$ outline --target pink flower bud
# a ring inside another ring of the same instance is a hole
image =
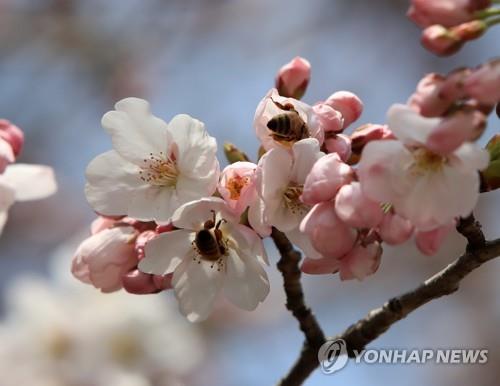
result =
[[[313,166],[305,181],[303,192],[301,198],[304,203],[311,205],[322,202],[332,200],[340,187],[352,181],[354,176],[354,172],[350,166],[341,161],[340,157],[335,153],[331,153],[319,159]]]
[[[303,261],[301,267],[301,271],[307,274],[330,274],[335,273],[338,271],[340,264],[340,260],[333,258],[326,258],[326,257],[319,259],[315,259],[306,257]]]
[[[432,230],[423,232],[419,231],[416,232],[415,237],[416,244],[419,250],[424,254],[430,256],[436,254],[448,235],[455,226],[456,223],[454,221],[449,224],[441,227],[436,228]]]
[[[351,156],[352,153],[351,148],[351,141],[349,137],[343,134],[335,134],[337,135],[330,136],[326,138],[324,144],[324,148],[328,154],[332,153],[336,153],[339,157],[342,162],[347,162]]]
[[[403,243],[408,240],[411,236],[413,232],[414,228],[410,221],[407,220],[395,213],[389,213],[391,212],[385,214],[383,219],[378,228],[378,233],[381,238],[385,242],[390,245],[397,245]]]
[[[173,274],[162,276],[144,273],[136,269],[134,269],[122,276],[122,280],[123,288],[130,293],[140,295],[157,293],[163,291],[163,290],[172,288],[171,282]]]
[[[325,133],[330,132],[337,133],[343,131],[344,119],[341,113],[329,105],[325,103],[320,102],[313,106],[313,110],[319,123],[321,127]]]
[[[276,78],[276,87],[280,95],[286,97],[291,97],[299,100],[304,94],[309,82],[311,74],[311,65],[305,58],[297,57],[283,66],[279,71]]]
[[[430,73],[420,80],[417,86],[416,92],[412,95],[408,101],[408,105],[417,111],[423,116],[428,117],[437,117],[442,115],[450,108],[454,101],[454,98],[446,98],[442,95],[441,90],[447,78],[435,73]]]
[[[135,248],[137,255],[138,260],[142,260],[145,256],[145,246],[147,242],[155,238],[158,234],[156,231],[148,230],[139,234],[136,240],[135,244]]]
[[[362,192],[361,187],[359,182],[351,182],[350,184],[342,186],[339,190],[335,200],[335,211],[338,217],[347,224],[353,227],[361,229],[366,228],[372,228],[378,225],[382,220],[383,216],[383,212],[379,203],[368,199]]]
[[[413,22],[422,27],[427,27],[434,24],[439,24],[447,27],[451,27],[456,25],[473,19],[476,11],[487,8],[491,4],[491,0],[412,0],[412,4],[409,9],[407,15]]]
[[[85,283],[90,284],[99,289],[104,293],[113,292],[122,288],[122,284],[121,279],[124,274],[129,271],[137,265],[138,261],[134,248],[134,241],[137,235],[136,231],[131,227],[117,227],[110,229],[105,229],[98,233],[93,235],[81,243],[76,252],[73,258],[71,270],[72,274],[78,279]]]
[[[257,197],[256,184],[256,177],[255,173],[257,165],[250,162],[236,162],[226,167],[222,173],[217,188],[219,193],[233,211],[238,215],[242,214],[245,210]]]
[[[12,148],[8,142],[0,138],[0,174],[4,172],[8,165],[14,162],[15,161],[15,157]]]
[[[487,118],[482,112],[475,110],[467,110],[465,111],[459,110],[452,115],[444,118],[438,126],[431,133],[427,140],[426,146],[432,151],[444,155],[452,153],[465,142],[474,141],[480,137],[486,127]]]
[[[312,210],[307,214],[300,225],[300,230],[308,235],[315,250],[325,257],[332,258],[340,258],[352,249],[357,237],[357,232],[345,224],[336,216],[333,202],[325,202],[314,206]]]
[[[488,26],[485,21],[479,20],[473,20],[450,28],[450,33],[455,36],[462,41],[467,41],[476,39],[483,35],[488,28]]]
[[[0,138],[6,141],[10,145],[15,156],[17,157],[20,153],[22,149],[24,141],[24,135],[21,129],[16,126],[12,124],[8,121],[0,118]]]
[[[158,225],[155,230],[156,233],[159,234],[173,231],[175,229],[173,225],[173,224],[169,223],[171,224],[166,224]]]
[[[482,103],[489,105],[494,105],[500,101],[500,58],[489,62],[483,65],[474,71],[472,73],[465,81],[465,88],[468,95]]]
[[[441,25],[433,25],[423,29],[421,40],[422,45],[428,50],[440,56],[449,56],[459,51],[465,42],[454,35],[447,28]]]
[[[463,68],[452,71],[446,77],[444,81],[439,88],[439,98],[453,102],[458,100],[463,99],[467,97],[464,85],[466,78],[471,74],[471,70],[468,68]]]
[[[351,138],[352,152],[358,156],[360,155],[362,151],[366,144],[372,141],[379,140],[395,139],[393,134],[386,125],[372,124],[366,124],[358,128],[351,134]]]
[[[117,220],[107,217],[99,216],[92,222],[91,227],[91,234],[93,235],[98,233],[106,229],[112,228],[112,227],[116,224]]]
[[[123,287],[127,292],[140,295],[145,294],[150,294],[154,293],[159,292],[153,280],[153,275],[141,272],[137,269],[133,269],[133,270],[123,275],[122,279],[122,283]]]
[[[363,104],[359,97],[358,97],[353,93],[346,91],[339,91],[332,94],[324,103],[330,106],[341,113],[344,120],[343,129],[346,129],[349,125],[355,121],[361,116],[363,109]]]
[[[340,276],[341,280],[347,280],[356,279],[360,281],[377,271],[380,264],[382,249],[381,245],[377,242],[374,242],[364,246],[360,244],[355,247],[345,256],[340,261]]]

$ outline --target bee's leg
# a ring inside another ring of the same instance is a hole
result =
[[[215,229],[218,230],[219,230],[220,225],[224,222],[225,223],[227,223],[227,220],[223,219],[220,219],[217,223]]]

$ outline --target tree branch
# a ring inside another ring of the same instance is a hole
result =
[[[381,307],[371,311],[365,317],[349,327],[342,333],[331,338],[330,340],[345,339],[349,355],[354,357],[354,351],[362,351],[366,345],[374,340],[390,328],[393,324],[402,319],[412,312],[430,301],[452,293],[457,290],[462,279],[485,262],[500,256],[500,239],[485,241],[479,225],[472,216],[460,221],[457,228],[468,240],[467,252],[416,288],[402,295],[392,298]],[[280,386],[299,385],[318,367],[317,348],[305,345],[299,357],[287,375],[279,382]]]
[[[299,323],[300,328],[304,334],[306,339],[299,359],[300,363],[295,370],[282,380],[280,384],[290,386],[302,384],[309,374],[313,371],[317,364],[317,353],[322,344],[327,340],[319,324],[310,309],[306,306],[300,278],[301,278],[301,272],[299,266],[301,255],[283,233],[273,228],[271,236],[279,252],[281,257],[277,264],[277,268],[281,272],[284,282],[284,288],[286,296],[286,307],[293,315]],[[309,372],[304,372],[305,368],[301,365],[303,361],[304,366],[309,366]]]

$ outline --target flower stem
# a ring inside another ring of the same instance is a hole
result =
[[[500,8],[490,8],[490,9],[479,11],[475,14],[478,19],[485,19],[489,17],[500,15]]]
[[[486,20],[485,19],[485,23],[486,23],[488,27],[491,27],[497,24],[500,24],[500,17],[495,18]]]

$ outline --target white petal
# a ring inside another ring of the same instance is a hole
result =
[[[249,250],[251,251],[251,256],[257,257],[260,261],[267,265],[269,265],[268,257],[261,238],[255,232],[255,231],[244,225],[238,224],[229,224],[225,224],[226,228],[231,235],[236,241],[238,245],[238,249]]]
[[[479,171],[484,169],[489,165],[490,157],[488,151],[479,147],[478,145],[471,143],[465,143],[457,149],[453,154],[457,158],[462,162],[452,162],[454,166],[459,168],[464,171]]]
[[[8,216],[8,211],[10,207],[15,201],[15,192],[10,186],[3,184],[0,180],[0,234],[1,234],[7,220]]]
[[[292,149],[293,155],[293,164],[290,179],[297,184],[304,184],[306,177],[310,172],[315,162],[325,154],[320,151],[319,143],[316,139],[310,138],[299,141],[293,145]]]
[[[216,164],[209,173],[202,177],[190,177],[182,173],[178,177],[176,187],[181,204],[202,198],[212,196],[215,191],[219,177],[220,170],[217,159],[215,162]]]
[[[385,202],[392,202],[396,194],[401,193],[408,187],[404,183],[408,167],[413,161],[413,157],[401,142],[393,140],[386,140],[369,142],[363,150],[360,162],[357,170],[363,192],[366,196],[374,201]]]
[[[248,255],[242,251],[237,251],[230,249],[226,262],[226,279],[224,287],[224,291],[226,298],[239,308],[250,311],[255,309],[259,303],[263,301],[267,296],[269,292],[269,283],[266,272],[256,258]]]
[[[217,144],[215,138],[211,137],[206,130],[204,124],[200,121],[185,114],[179,114],[170,121],[168,128],[178,149],[178,157],[177,162],[180,172],[189,177],[202,177],[212,173],[218,167],[218,163],[214,165],[217,149]]]
[[[264,221],[271,225],[274,225],[274,217],[279,216],[279,211],[283,211],[283,195],[290,181],[290,176],[292,164],[292,157],[287,150],[279,148],[274,148],[264,155],[261,159],[259,164],[261,166],[258,170],[258,176],[260,183],[260,195],[264,203]]]
[[[182,230],[177,230],[161,234],[152,240],[146,243],[145,250],[145,257],[139,263],[139,268],[142,272],[159,275],[165,275],[173,272],[180,263],[183,258],[185,258],[192,249],[191,243],[195,237],[193,232]]]
[[[128,214],[129,206],[135,192],[139,189],[145,189],[149,185],[140,180],[138,167],[122,158],[116,151],[109,151],[98,156],[93,160],[89,164],[86,171],[87,183],[85,191],[87,199],[94,210],[101,214],[111,216]]]
[[[182,260],[181,264],[174,271],[172,282],[175,292],[176,298],[178,299],[181,312],[192,322],[198,322],[206,319],[209,315],[213,308],[214,303],[218,293],[223,284],[224,275],[222,271],[218,271],[216,266],[209,262],[201,260],[196,261],[189,257]]]
[[[125,159],[140,166],[144,159],[148,158],[151,153],[158,155],[162,152],[165,154],[169,149],[171,138],[165,122],[151,114],[149,104],[147,101],[137,98],[127,98],[118,102],[115,106],[116,111],[111,111],[105,114],[102,119],[102,124],[109,134],[111,135],[114,149]]]
[[[57,189],[57,185],[55,179],[53,169],[47,166],[40,165],[20,164],[15,164],[7,167],[7,168],[4,174],[0,176],[0,180],[12,187],[14,189],[17,202],[18,201],[25,201],[41,199],[45,198],[55,193]]]
[[[401,197],[399,201],[394,203],[396,211],[408,219],[421,231],[427,231],[447,224],[455,218],[459,216],[467,216],[474,209],[479,197],[479,177],[476,171],[468,172],[463,172],[460,170],[446,165],[440,173],[429,173],[415,180],[413,188],[406,197]]]
[[[175,189],[170,187],[164,187],[147,185],[134,191],[132,199],[130,200],[127,214],[132,218],[143,221],[149,221],[153,220],[160,224],[164,224],[169,222],[174,212],[180,205],[178,201]]]
[[[311,243],[309,236],[299,231],[299,227],[293,230],[285,233],[289,240],[300,249],[301,249],[306,257],[313,259],[319,259],[323,257],[322,255],[315,250]]]
[[[229,222],[238,222],[239,218],[233,214],[223,199],[213,197],[209,197],[187,203],[183,205],[178,209],[175,212],[172,217],[172,221],[173,225],[179,228],[194,230],[195,231],[200,229],[205,221],[213,218],[212,210],[221,215],[218,217],[223,218]]]
[[[429,135],[434,128],[437,127],[441,120],[440,118],[427,118],[422,116],[416,111],[406,105],[398,104],[394,104],[389,108],[387,115],[389,128],[399,140],[408,145],[425,144]]]
[[[249,206],[248,215],[248,220],[251,227],[262,237],[268,237],[271,233],[271,227],[265,223],[264,218],[264,204],[261,198],[257,197],[255,201]]]

